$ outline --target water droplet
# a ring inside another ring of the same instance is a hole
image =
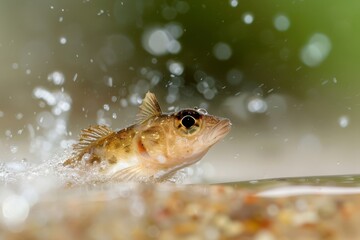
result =
[[[250,13],[245,13],[243,16],[243,20],[245,24],[252,24],[254,20],[254,16]]]
[[[268,107],[266,101],[263,100],[263,99],[256,97],[250,100],[247,105],[248,110],[253,113],[263,113],[267,111]]]
[[[171,73],[175,75],[179,76],[183,73],[184,69],[184,67],[182,63],[178,62],[170,61],[170,63],[168,63],[168,68]]]
[[[173,37],[176,39],[180,38],[181,37],[183,33],[183,29],[182,26],[177,23],[170,23],[165,26],[166,29],[171,35]]]
[[[167,45],[169,45],[171,38],[167,32],[161,29],[154,29],[145,33],[144,37],[143,38],[143,45],[145,49],[149,52],[154,55],[163,55],[167,53]]]
[[[125,99],[121,99],[120,102],[121,107],[125,108],[126,107],[128,106],[128,101]]]
[[[69,102],[68,101],[60,100],[58,103],[58,107],[64,112],[66,112],[70,110],[71,106]]]
[[[201,114],[206,115],[208,114],[207,110],[203,108],[197,108],[196,110],[201,113]]]
[[[214,46],[213,51],[214,56],[219,60],[223,60],[221,61],[227,60],[231,57],[232,53],[232,49],[231,48],[228,44],[221,42],[219,42]]]
[[[181,48],[181,44],[176,40],[171,40],[168,45],[167,48],[168,52],[174,54],[176,54],[180,52]]]
[[[331,50],[332,46],[330,39],[325,35],[321,33],[315,33],[310,39],[308,43],[302,48],[300,56],[303,63],[310,67],[314,67],[319,65],[326,59],[329,54]]]
[[[54,95],[47,90],[43,88],[39,87],[38,87],[33,90],[33,92],[34,96],[39,99],[43,99],[48,105],[55,105],[56,101],[56,99]]]
[[[102,9],[100,10],[99,11],[97,14],[99,16],[103,14],[104,14],[105,11]]]
[[[281,15],[277,15],[274,19],[274,24],[275,28],[279,31],[284,31],[288,30],[288,29],[290,26],[290,22],[287,16],[280,14]]]
[[[64,37],[60,37],[59,41],[61,45],[62,44],[63,45],[67,43],[67,39]]]
[[[86,161],[85,162],[89,160],[90,160],[91,156],[91,154],[87,153],[85,153],[82,157],[82,161]]]
[[[16,115],[16,119],[19,120],[21,120],[23,118],[23,114],[21,113],[17,113]]]
[[[210,88],[209,87],[209,85],[206,81],[202,81],[197,84],[197,89],[200,93],[204,93],[206,89]]]
[[[113,87],[113,78],[109,76],[105,76],[104,78],[105,82],[105,84],[109,87]]]
[[[15,154],[16,153],[18,152],[18,147],[14,145],[13,145],[9,147],[11,148],[10,149],[11,153]]]
[[[154,86],[158,84],[162,78],[162,75],[160,74],[154,74],[154,75],[151,79],[151,85]]]
[[[111,100],[114,104],[117,100],[117,96],[112,96],[111,99]]]
[[[338,121],[338,122],[340,126],[340,127],[345,128],[349,125],[349,118],[346,116],[341,116]]]
[[[205,98],[205,99],[210,100],[214,98],[215,97],[215,93],[217,93],[212,89],[205,89],[204,93],[203,94]]]
[[[242,72],[236,69],[232,69],[227,73],[227,77],[226,78],[229,84],[233,85],[237,85],[242,81],[243,77],[243,76]]]
[[[43,128],[51,128],[53,127],[55,122],[55,118],[50,112],[44,111],[45,112],[41,112],[36,116],[37,122],[38,125]]]
[[[177,98],[177,95],[175,94],[168,94],[166,98],[167,103],[171,104],[175,102]]]
[[[229,1],[231,6],[233,7],[237,7],[238,5],[238,0],[231,0]]]
[[[104,104],[103,107],[103,108],[105,111],[109,111],[110,110],[110,106],[108,104]]]
[[[74,83],[77,79],[78,75],[78,73],[75,73],[74,77],[73,78]]]
[[[10,138],[14,137],[13,136],[11,130],[6,130],[5,132],[5,136],[9,137]]]
[[[58,71],[55,71],[51,73],[48,76],[48,80],[53,82],[56,85],[61,85],[65,82],[65,78],[63,73]]]
[[[150,53],[154,55],[163,55],[168,53],[177,54],[181,49],[181,45],[169,31],[165,29],[161,28],[154,28],[145,32],[142,38],[143,47]]]

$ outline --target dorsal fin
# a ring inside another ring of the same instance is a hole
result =
[[[83,129],[80,134],[79,142],[73,146],[74,153],[72,154],[76,155],[81,153],[85,151],[85,150],[105,137],[106,137],[113,133],[111,129],[106,126],[102,125],[97,125],[95,126],[91,126],[87,129]]]
[[[158,116],[160,116],[162,112],[158,102],[156,98],[155,94],[151,93],[152,92],[147,92],[143,101],[139,108],[139,112],[138,112],[136,120],[138,123],[142,123],[153,117]]]
[[[106,126],[102,125],[98,125],[94,126],[90,126],[88,129],[83,129],[80,134],[79,142],[74,145],[73,148],[72,156],[63,163],[63,166],[71,165],[81,160],[83,156],[89,149],[97,144],[102,140],[110,135],[114,133],[111,129]]]

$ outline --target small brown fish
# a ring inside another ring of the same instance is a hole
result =
[[[148,92],[145,97],[141,105],[137,118],[136,124],[116,132],[105,126],[93,126],[87,129],[82,130],[79,142],[73,146],[73,153],[71,158],[65,161],[63,165],[72,167],[83,168],[87,171],[97,166],[101,166],[99,173],[104,174],[109,180],[122,181],[153,182],[162,182],[172,177],[177,170],[188,166],[197,162],[205,155],[209,148],[223,138],[230,130],[231,124],[228,119],[218,117],[210,115],[203,109],[198,108],[188,109],[183,109],[174,113],[168,114],[162,113],[161,109],[157,100],[153,93]]]

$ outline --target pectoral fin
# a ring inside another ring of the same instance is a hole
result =
[[[159,171],[155,171],[148,168],[144,168],[144,167],[140,165],[136,165],[136,166],[129,167],[121,170],[115,173],[110,178],[110,180],[120,182],[135,182],[154,183],[158,183],[166,181],[170,178],[175,174],[175,172]]]
[[[135,166],[129,167],[121,170],[115,173],[111,176],[111,180],[122,182],[132,182],[130,181],[139,182],[146,182],[150,180],[151,176],[141,165],[137,165]]]

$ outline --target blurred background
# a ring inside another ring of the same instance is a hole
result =
[[[61,153],[76,140],[80,130],[91,124],[107,124],[117,130],[133,123],[138,106],[147,90],[155,92],[164,110],[173,111],[181,107],[203,106],[212,114],[230,118],[233,124],[232,132],[220,143],[213,147],[198,165],[188,171],[195,181],[220,182],[282,177],[360,173],[359,155],[360,83],[359,79],[360,33],[360,1],[318,1],[294,0],[259,1],[243,0],[101,0],[49,0],[17,1],[0,1],[0,159],[2,164],[19,172],[23,165],[13,164],[20,162],[24,164],[44,162]]]

